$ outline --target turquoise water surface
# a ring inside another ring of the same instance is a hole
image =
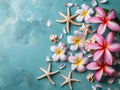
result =
[[[80,5],[84,2],[90,5],[91,5],[91,0],[0,0],[0,90],[69,90],[69,86],[67,85],[61,88],[60,85],[64,80],[60,75],[60,73],[61,73],[67,75],[70,70],[70,63],[66,62],[62,62],[52,63],[52,70],[58,70],[59,65],[63,63],[67,65],[65,69],[61,70],[59,74],[56,75],[52,77],[56,84],[54,87],[47,79],[47,78],[39,80],[36,80],[37,77],[43,74],[43,73],[39,71],[39,67],[43,67],[43,68],[47,69],[48,64],[45,60],[46,55],[47,56],[52,56],[53,53],[49,49],[52,44],[51,43],[49,39],[49,36],[51,33],[59,35],[59,34],[63,33],[62,30],[65,25],[66,24],[60,24],[54,21],[57,19],[62,19],[62,18],[58,13],[58,11],[63,11],[66,15],[66,8],[63,3],[68,2],[77,3]],[[86,80],[86,76],[88,72],[83,73],[73,72],[72,76],[80,80],[80,83],[73,83],[73,86],[74,90],[92,90],[91,86],[98,82],[90,83]],[[108,0],[110,1],[106,4],[101,4],[99,5],[105,8],[110,9],[114,8],[117,11],[117,15],[120,20],[120,0]],[[99,82],[103,87],[103,89],[101,90],[107,90],[108,85],[109,86],[114,90],[120,90],[120,86],[117,81],[113,84],[111,85],[107,84],[107,80],[102,80],[104,81]],[[73,31],[79,28],[80,27],[72,26],[71,28],[71,32],[73,35]],[[46,24],[47,20],[51,20],[51,26],[49,27],[48,28]],[[64,35],[64,38],[60,41],[66,42],[67,35]],[[74,13],[75,8],[70,8],[72,9],[72,13]]]

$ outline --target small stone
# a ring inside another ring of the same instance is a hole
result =
[[[87,78],[88,81],[92,83],[94,80],[94,74],[93,73],[89,73],[86,78]]]
[[[50,37],[50,41],[53,43],[57,43],[59,39],[59,36],[55,35],[56,34],[51,34]]]

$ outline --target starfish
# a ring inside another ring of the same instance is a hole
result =
[[[77,23],[72,20],[80,14],[75,14],[71,16],[70,13],[70,8],[68,6],[67,11],[67,16],[61,12],[58,13],[65,19],[61,20],[56,20],[57,22],[62,23],[66,23],[67,33],[70,33],[70,23],[74,25],[83,25],[81,23]]]
[[[54,85],[55,84],[51,78],[50,76],[55,74],[59,72],[59,70],[52,72],[50,72],[51,66],[50,62],[49,64],[47,72],[45,69],[41,68],[39,69],[46,74],[43,75],[38,77],[37,76],[37,80],[41,79],[45,77],[47,77],[52,84]]]
[[[62,74],[61,75],[65,80],[66,81],[61,84],[61,87],[65,85],[65,84],[69,84],[70,89],[72,89],[72,84],[71,86],[72,82],[78,82],[80,81],[76,79],[72,79],[71,76],[72,72],[70,70],[68,77],[67,77]]]

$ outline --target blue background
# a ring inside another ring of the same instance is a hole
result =
[[[62,30],[64,26],[65,28],[65,24],[60,24],[54,21],[57,19],[62,19],[62,17],[58,14],[58,10],[66,14],[66,8],[63,3],[67,2],[78,3],[79,5],[83,4],[83,0],[0,0],[0,90],[69,90],[69,86],[67,85],[61,88],[60,85],[64,80],[60,75],[60,73],[61,73],[67,75],[70,70],[70,63],[68,62],[62,62],[52,63],[52,71],[57,70],[60,64],[64,63],[67,65],[65,69],[61,70],[59,74],[56,75],[52,77],[56,84],[54,87],[47,79],[47,78],[39,80],[36,80],[37,77],[43,74],[43,73],[39,71],[39,67],[43,67],[43,68],[47,69],[48,64],[45,60],[46,55],[47,56],[52,56],[53,53],[50,51],[49,47],[52,45],[49,39],[49,35],[53,33],[58,35],[64,32]],[[74,90],[92,90],[91,85],[96,85],[94,84],[99,82],[90,83],[86,80],[86,76],[90,71],[87,72],[83,73],[73,72],[72,77],[80,80],[80,83],[73,83],[73,86]],[[119,6],[120,4],[120,0],[109,0],[109,3],[105,4],[101,4],[99,5],[105,8],[110,9],[114,8],[117,12],[117,15],[120,20],[120,10]],[[113,84],[111,85],[107,84],[107,80],[104,80],[100,82],[103,86],[103,90],[107,90],[108,85],[109,86],[114,90],[120,90],[120,86],[117,81]],[[75,26],[71,26],[71,32],[73,35],[73,31],[79,28]],[[46,24],[47,20],[51,20],[51,26],[49,27],[48,28]],[[67,40],[67,35],[64,35],[64,38],[60,41],[66,42]],[[84,2],[90,5],[91,5],[91,0],[85,0]],[[73,6],[72,9],[72,15],[75,11],[75,9]]]

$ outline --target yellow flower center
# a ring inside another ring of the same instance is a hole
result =
[[[76,66],[77,66],[81,65],[82,61],[82,59],[78,58],[74,61],[74,62]]]
[[[61,48],[60,50],[59,48],[57,51],[56,49],[56,54],[60,55],[62,52]]]
[[[84,16],[84,18],[87,14],[87,11],[85,10],[83,11],[82,12],[82,16]]]
[[[81,39],[82,38],[74,38],[74,40],[73,40],[75,45],[80,43]]]

